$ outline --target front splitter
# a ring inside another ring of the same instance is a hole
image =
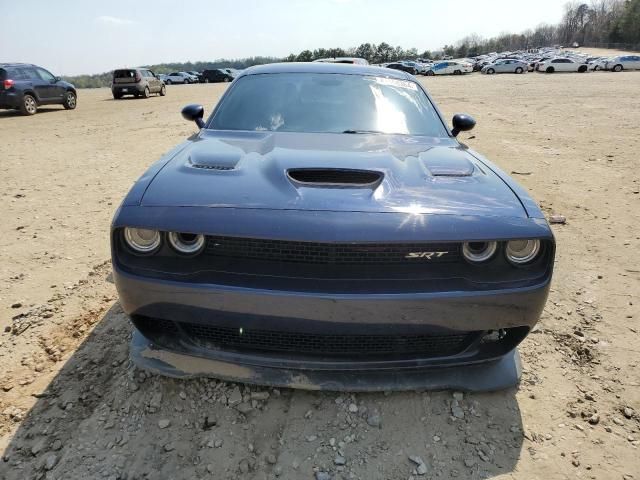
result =
[[[314,370],[297,370],[233,363],[195,356],[159,348],[135,329],[130,346],[131,359],[137,367],[160,375],[176,378],[210,377],[226,381],[269,386],[311,390],[360,392],[422,390],[496,391],[515,386],[519,383],[522,371],[520,357],[516,348],[497,361],[464,365],[452,367],[440,367],[409,369],[389,369],[346,371]]]

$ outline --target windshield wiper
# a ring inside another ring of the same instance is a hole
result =
[[[347,134],[383,134],[384,132],[377,130],[367,130],[351,129],[347,129],[342,132],[342,133]]]

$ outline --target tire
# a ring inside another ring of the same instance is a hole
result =
[[[523,73],[523,69],[522,67],[518,67],[515,69],[515,73],[517,74],[521,74]]]
[[[121,99],[122,98],[122,94],[120,93],[113,93],[113,98],[117,100],[117,99]]]
[[[165,85],[162,85],[160,90],[159,93],[160,96],[165,96],[166,94],[166,89]]]
[[[140,95],[145,99],[150,97],[150,91],[148,87],[145,87],[145,88],[142,94]]]
[[[580,73],[584,73],[587,72],[588,68],[586,65],[582,65],[578,68],[578,72]]]
[[[22,102],[20,106],[20,112],[24,115],[28,116],[33,115],[37,112],[37,102],[34,96],[29,94],[25,94]]]
[[[205,78],[204,81],[204,83],[208,84],[209,83],[209,79],[207,78]]]
[[[173,82],[169,79],[165,82],[167,85],[171,85],[172,83]]]
[[[229,78],[225,77],[223,80],[224,83],[228,83],[229,82]]]
[[[463,73],[459,70],[456,70],[452,73],[455,75],[460,75]]]
[[[491,68],[489,69],[487,69],[486,73],[489,74],[494,74],[495,72],[495,70]]]
[[[595,66],[594,67],[593,71],[598,71],[599,67],[597,65]]]
[[[76,108],[77,104],[77,97],[75,93],[71,91],[67,91],[65,94],[63,102],[63,107],[67,110],[72,110]]]
[[[546,72],[547,73],[554,73],[554,71],[555,71],[553,67],[547,67]]]
[[[619,64],[616,64],[612,69],[613,72],[619,72],[623,70],[623,66]]]
[[[430,70],[426,72],[426,76],[433,76],[436,74],[431,70]]]

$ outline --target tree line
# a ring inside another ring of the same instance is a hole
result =
[[[640,0],[591,0],[590,3],[571,1],[565,5],[562,19],[557,25],[543,24],[518,34],[506,33],[489,38],[483,38],[476,34],[472,34],[451,45],[446,45],[439,51],[419,51],[415,48],[406,49],[383,42],[378,44],[364,43],[357,47],[345,48],[321,48],[293,53],[284,58],[272,57],[253,57],[241,59],[221,59],[210,62],[201,62],[167,63],[144,66],[158,73],[169,73],[173,71],[198,71],[223,67],[241,69],[256,65],[283,61],[288,62],[312,61],[320,58],[343,57],[357,57],[366,59],[371,63],[385,63],[403,59],[414,60],[419,58],[438,59],[447,54],[457,58],[480,55],[486,53],[527,49],[557,45],[571,46],[575,42],[582,45],[608,46],[606,45],[623,43],[622,49],[640,49]],[[103,87],[110,85],[112,74],[109,72],[95,75],[83,75],[65,78],[80,88]]]

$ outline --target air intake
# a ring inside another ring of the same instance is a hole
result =
[[[381,172],[351,169],[328,169],[306,168],[304,169],[292,169],[287,171],[289,178],[295,182],[308,186],[331,187],[360,187],[369,188],[377,186],[382,180],[384,176]]]

